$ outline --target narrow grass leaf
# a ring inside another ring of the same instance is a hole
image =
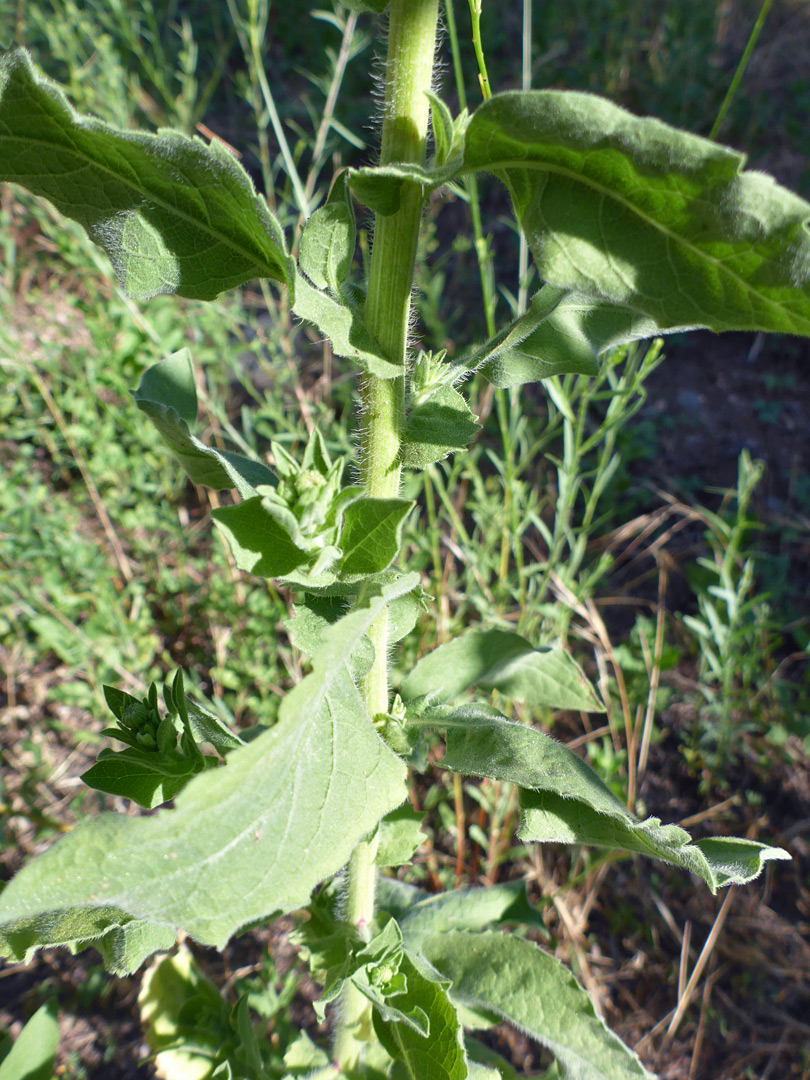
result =
[[[129,952],[121,947],[129,922],[158,936],[164,949],[181,929],[201,943],[221,949],[229,937],[249,922],[305,905],[314,885],[339,870],[361,838],[405,798],[405,766],[377,735],[347,666],[356,646],[388,603],[419,584],[415,573],[389,585],[330,627],[313,661],[313,670],[282,702],[277,726],[229,754],[227,766],[196,776],[177,798],[175,808],[141,819],[107,813],[83,823],[26,866],[0,893],[0,955],[23,959],[39,947],[54,944],[104,947],[107,936],[118,945],[118,970],[132,970],[144,957],[145,941]]]
[[[192,360],[188,349],[182,349],[146,370],[137,389],[133,393],[137,405],[151,420],[163,442],[176,457],[192,482],[219,490],[236,488],[244,499],[254,494],[256,486],[263,484],[275,485],[276,477],[265,464],[241,455],[209,447],[190,433],[189,426],[197,421],[197,401]]]
[[[440,646],[420,660],[404,681],[402,691],[404,699],[413,699],[427,695],[432,701],[443,702],[457,697],[474,685],[489,690],[496,689],[509,698],[518,698],[533,706],[591,711],[605,711],[585,676],[571,656],[559,647],[535,649],[528,641],[516,634],[499,630],[472,630]]]
[[[451,981],[451,999],[473,1009],[491,1011],[537,1040],[556,1057],[572,1080],[652,1080],[633,1051],[618,1039],[595,1013],[591,1000],[561,963],[529,941],[496,932],[470,933],[452,931],[427,938],[422,948],[430,963]]]
[[[253,278],[269,278],[294,288],[294,265],[287,253],[282,230],[239,162],[216,140],[209,144],[168,129],[153,135],[120,130],[93,118],[79,116],[54,84],[36,71],[24,49],[15,49],[0,59],[0,180],[17,183],[51,202],[60,212],[80,223],[109,256],[122,287],[132,298],[145,299],[165,292],[206,301]]]

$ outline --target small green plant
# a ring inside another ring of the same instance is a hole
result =
[[[810,334],[810,205],[744,165],[737,153],[588,95],[555,91],[490,94],[480,34],[480,3],[470,5],[484,103],[455,117],[433,90],[439,0],[353,0],[351,7],[388,16],[380,162],[336,176],[327,199],[315,208],[285,140],[282,161],[301,218],[290,247],[280,222],[228,149],[172,131],[138,135],[80,115],[19,49],[0,60],[0,179],[22,185],[82,225],[109,255],[122,287],[136,300],[167,292],[207,301],[256,277],[280,287],[272,310],[306,321],[361,372],[360,449],[348,484],[346,462],[316,427],[299,458],[278,438],[268,462],[197,437],[198,392],[190,353],[182,348],[146,370],[134,395],[138,406],[196,485],[237,494],[211,514],[240,571],[284,584],[296,599],[287,632],[311,670],[281,701],[276,724],[236,733],[186,696],[183,675],[140,698],[108,686],[104,695],[117,724],[106,731],[126,748],[102,751],[86,782],[156,810],[150,817],[106,814],[83,822],[22,870],[0,895],[0,954],[23,961],[43,946],[96,947],[112,972],[131,972],[184,937],[221,949],[231,937],[280,913],[299,913],[298,945],[323,991],[318,1010],[337,1002],[329,1052],[300,1032],[265,1041],[251,1015],[270,1016],[279,998],[246,985],[233,1006],[198,971],[187,949],[153,962],[140,999],[148,1037],[166,1075],[253,1080],[296,1076],[444,1080],[506,1076],[510,1069],[467,1034],[507,1020],[540,1041],[570,1077],[615,1080],[649,1075],[634,1053],[611,1034],[569,971],[520,930],[539,924],[520,883],[431,895],[379,871],[408,862],[420,841],[420,814],[405,805],[408,768],[424,769],[426,739],[444,735],[443,770],[518,788],[520,841],[585,845],[652,856],[699,875],[712,890],[757,878],[766,861],[790,857],[782,849],[731,837],[696,838],[655,818],[639,819],[583,760],[534,727],[517,722],[483,700],[599,712],[604,706],[567,650],[501,628],[494,616],[439,645],[393,681],[396,647],[415,627],[424,597],[421,575],[400,564],[403,528],[414,504],[401,493],[402,472],[429,470],[476,437],[477,420],[462,389],[471,374],[504,389],[545,380],[565,433],[565,454],[557,469],[561,509],[544,534],[550,553],[569,548],[572,579],[583,565],[584,541],[611,472],[612,441],[592,477],[575,474],[575,457],[592,447],[574,403],[573,377],[597,376],[605,398],[605,433],[625,420],[652,350],[629,361],[623,377],[597,362],[610,347],[696,326]],[[425,202],[443,184],[473,183],[484,172],[504,182],[543,285],[510,324],[454,358],[420,351],[410,339],[415,260]],[[260,62],[260,4],[238,28],[272,119],[273,94]],[[355,269],[355,200],[375,215],[367,277]],[[571,508],[580,496],[586,503],[585,531],[571,532]],[[517,433],[517,398],[500,416],[505,433]],[[507,453],[502,475],[514,479],[515,458]],[[501,577],[508,570],[509,541],[500,555]],[[486,870],[498,870],[496,844]]]

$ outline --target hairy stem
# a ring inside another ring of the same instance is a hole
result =
[[[407,345],[415,258],[424,198],[420,184],[406,185],[398,213],[376,219],[364,320],[386,356],[401,365],[402,375],[388,381],[369,377],[363,388],[361,429],[362,447],[362,480],[370,497],[394,497],[399,493],[401,436],[404,423],[407,369]],[[390,9],[380,164],[417,163],[424,161],[429,112],[427,92],[431,87],[439,0],[393,0]],[[344,993],[335,1046],[335,1059],[342,1070],[350,1070],[361,1060],[364,1043],[371,1035],[370,1003],[350,985]],[[350,861],[346,915],[365,937],[374,914],[376,842],[359,844]],[[389,705],[387,659],[388,620],[385,612],[369,630],[376,657],[362,689],[370,715],[387,712]]]

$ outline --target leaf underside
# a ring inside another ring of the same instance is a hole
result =
[[[60,212],[80,223],[110,258],[121,285],[130,296],[141,300],[164,292],[205,300],[254,278],[269,278],[294,288],[294,265],[287,253],[282,230],[236,159],[215,140],[210,145],[168,129],[154,135],[122,131],[95,119],[79,116],[54,84],[36,72],[25,50],[15,49],[0,60],[0,180],[13,182],[50,201]]]
[[[313,661],[313,671],[285,697],[276,726],[230,754],[226,767],[201,774],[191,781],[176,801],[176,807],[146,819],[107,814],[83,823],[26,866],[0,894],[0,954],[20,959],[47,943],[106,948],[106,936],[119,942],[115,971],[132,971],[155,947],[168,948],[181,928],[199,942],[219,948],[246,923],[306,904],[313,885],[338,871],[360,839],[405,798],[405,766],[377,736],[348,668],[351,655],[380,610],[419,583],[416,574],[399,580],[330,627]],[[140,949],[127,949],[128,923],[161,939],[158,947],[147,940]]]

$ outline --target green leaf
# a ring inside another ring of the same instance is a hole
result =
[[[394,362],[384,356],[381,348],[363,322],[360,312],[343,294],[338,298],[317,289],[299,274],[296,285],[296,295],[293,311],[299,317],[315,325],[329,340],[336,355],[352,360],[369,373],[381,379],[389,379],[402,376],[402,365]]]
[[[387,499],[363,497],[350,504],[345,511],[345,522],[339,541],[342,552],[341,572],[343,576],[367,576],[385,570],[397,556],[401,547],[402,527],[405,519],[415,504],[411,501],[397,498]]]
[[[474,1009],[491,1011],[536,1039],[558,1059],[572,1080],[652,1080],[637,1056],[609,1031],[595,1011],[590,999],[560,962],[529,941],[497,932],[469,933],[452,931],[426,939],[423,949],[431,964],[451,981],[451,999]]]
[[[524,841],[575,843],[639,853],[687,869],[702,878],[714,893],[718,888],[731,884],[745,884],[758,877],[767,861],[790,859],[789,853],[780,848],[745,839],[717,837],[693,841],[687,831],[675,825],[662,825],[658,817],[639,820],[619,803],[610,814],[600,813],[584,799],[576,800],[567,799],[552,791],[521,791],[522,820],[518,835]]]
[[[337,872],[360,839],[405,798],[405,766],[378,737],[347,667],[354,650],[387,604],[419,584],[414,573],[381,590],[330,628],[313,660],[313,670],[282,702],[277,725],[230,754],[226,767],[197,775],[177,798],[175,808],[144,819],[108,814],[84,822],[29,864],[0,893],[0,954],[21,959],[47,944],[97,944],[112,931],[126,939],[127,924],[136,919],[155,925],[170,945],[180,928],[203,944],[222,948],[229,937],[250,922],[304,905],[314,884]],[[143,944],[133,953],[121,952],[117,970],[133,970],[144,959]]]
[[[465,399],[458,391],[448,385],[440,388],[425,401],[416,403],[409,412],[403,437],[403,465],[408,468],[420,469],[439,461],[456,450],[466,448],[475,436],[480,426]]]
[[[411,1080],[464,1080],[467,1076],[467,1064],[463,1045],[461,1024],[445,989],[446,983],[438,976],[417,967],[413,959],[405,953],[398,968],[408,984],[404,992],[392,994],[389,1001],[398,1011],[407,1015],[422,1014],[429,1019],[428,1035],[421,1035],[411,1023],[389,1021],[380,1007],[375,1007],[373,1015],[375,1031],[388,1054],[395,1060],[403,1063]]]
[[[241,570],[266,578],[280,578],[307,564],[310,560],[309,554],[295,543],[290,530],[298,531],[295,521],[291,514],[289,526],[285,527],[281,514],[270,514],[262,497],[257,495],[236,505],[212,509],[211,515],[216,525],[226,540],[237,566]]]
[[[476,110],[466,131],[464,171],[490,170],[505,182],[542,278],[554,285],[629,306],[648,317],[659,332],[701,326],[716,330],[745,329],[810,335],[810,205],[758,172],[742,173],[743,155],[650,118],[638,118],[602,98],[577,92],[529,91],[495,95]]]
[[[234,732],[217,717],[201,706],[187,699],[186,707],[191,728],[196,742],[201,743],[209,743],[223,757],[230,751],[245,743],[238,733]]]
[[[123,131],[95,119],[79,116],[54,84],[36,72],[26,52],[18,48],[0,59],[0,180],[15,182],[51,202],[60,212],[79,222],[107,253],[124,290],[138,300],[166,292],[205,300],[254,278],[270,278],[294,288],[294,264],[288,256],[281,228],[235,158],[216,140],[209,145],[168,129],[154,135]]]
[[[425,937],[450,930],[479,930],[487,926],[505,923],[516,923],[544,930],[541,914],[527,902],[525,882],[517,881],[498,884],[484,888],[466,888],[431,895],[391,878],[381,878],[378,885],[378,902],[381,909],[390,913],[397,919],[406,947],[413,952],[420,952]]]
[[[345,173],[341,173],[334,183],[326,203],[314,212],[307,222],[301,237],[299,249],[299,266],[315,286],[321,290],[328,288],[339,294],[340,286],[347,278],[351,270],[356,238],[356,229],[353,209]]]
[[[189,425],[196,421],[197,402],[192,363],[189,351],[184,348],[149,368],[143,374],[139,387],[133,393],[137,405],[152,421],[162,440],[177,458],[192,482],[220,490],[236,487],[242,497],[246,498],[255,493],[255,487],[262,484],[275,485],[276,478],[269,468],[261,462],[207,446],[189,433]]]
[[[713,891],[730,883],[745,883],[757,877],[767,860],[791,858],[784,850],[740,839],[709,839],[692,843],[688,832],[674,825],[662,825],[657,817],[641,821],[633,815],[581,758],[538,730],[510,721],[488,707],[475,705],[457,708],[435,722],[447,729],[447,748],[441,766],[464,775],[483,776],[516,784],[523,789],[520,794],[523,817],[518,836],[523,841],[578,843],[638,852],[690,870],[702,878]]]
[[[431,124],[435,150],[435,160],[438,165],[444,165],[452,155],[454,127],[452,114],[449,108],[437,94],[429,92]]]
[[[582,671],[569,654],[559,647],[535,649],[528,641],[516,634],[498,630],[472,630],[439,647],[419,661],[403,683],[402,694],[406,700],[428,695],[432,702],[448,701],[475,685],[488,690],[496,689],[509,698],[519,698],[532,706],[589,711],[605,711]]]
[[[597,358],[608,348],[634,340],[649,338],[662,331],[652,320],[627,307],[596,301],[546,284],[534,297],[527,313],[487,343],[463,363],[463,369],[480,371],[497,387],[506,388],[540,380],[556,375],[571,373],[594,376],[598,370]]]
[[[426,838],[422,828],[425,815],[415,810],[407,803],[392,811],[381,820],[378,827],[378,846],[375,863],[383,867],[397,866],[409,863],[416,852]]]
[[[217,759],[211,757],[194,759],[188,758],[167,757],[135,748],[129,748],[122,751],[102,751],[96,763],[81,775],[83,782],[93,789],[131,799],[144,808],[151,809],[173,799],[186,785],[190,779],[208,763],[212,766],[217,764]]]
[[[59,1030],[56,1003],[48,1002],[35,1012],[27,1022],[8,1053],[0,1064],[0,1080],[51,1080],[54,1062],[59,1042]]]

